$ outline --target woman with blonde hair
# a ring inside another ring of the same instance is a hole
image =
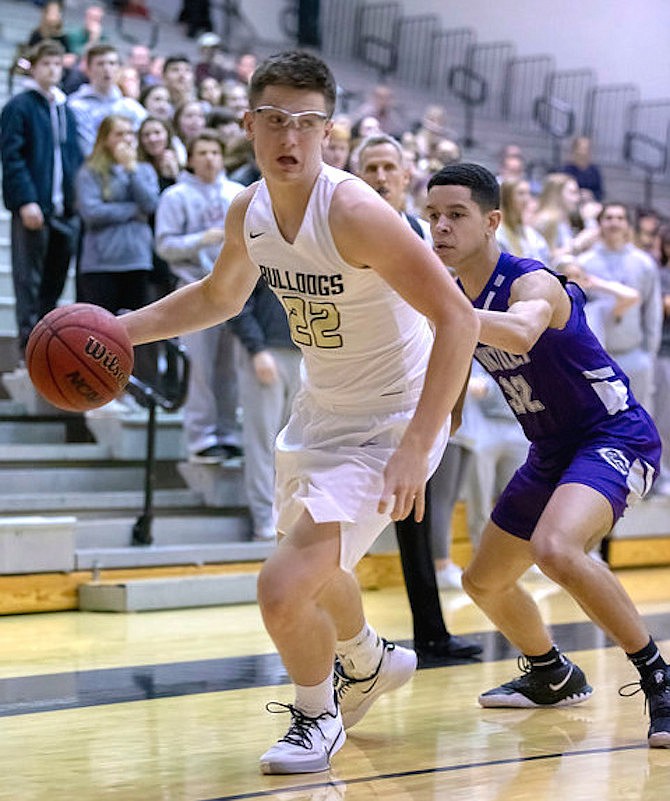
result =
[[[114,313],[124,309],[135,309],[148,303],[148,279],[153,266],[152,250],[153,240],[149,219],[155,212],[159,195],[157,174],[152,165],[138,161],[136,140],[131,119],[120,115],[110,115],[101,122],[92,153],[78,173],[76,185],[79,212],[85,226],[79,265],[78,300],[99,305]]]
[[[550,249],[552,266],[559,268],[564,263],[590,247],[598,237],[598,229],[595,218],[599,210],[599,204],[590,204],[580,209],[580,191],[575,179],[565,173],[551,173],[545,178],[539,200],[537,212],[532,223],[533,227],[544,237]],[[574,228],[572,222],[573,217],[579,217],[580,212],[583,216],[583,228],[577,232]]]
[[[517,256],[536,259],[546,264],[550,264],[550,252],[548,244],[542,235],[527,223],[529,210],[534,201],[531,194],[529,181],[523,178],[502,181],[500,188],[500,205],[502,220],[496,232],[496,237],[502,249]]]

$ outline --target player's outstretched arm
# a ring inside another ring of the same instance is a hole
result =
[[[244,240],[244,218],[254,187],[250,187],[233,200],[226,218],[224,242],[211,274],[199,281],[181,288],[162,299],[140,309],[129,313],[121,318],[133,345],[165,339],[213,326],[238,314],[252,291],[259,277],[258,271],[248,257]]]
[[[570,315],[570,299],[558,280],[547,271],[539,270],[517,278],[513,285],[508,309],[504,312],[484,310],[476,310],[481,325],[480,342],[514,354],[524,354],[529,352],[546,329],[564,327]]]
[[[422,519],[424,508],[424,490],[429,452],[437,436],[455,405],[467,377],[479,329],[474,310],[438,258],[387,203],[365,185],[357,182],[345,182],[338,188],[331,211],[331,227],[340,255],[354,266],[372,268],[409,303],[432,322],[435,336],[422,393],[415,413],[396,452],[387,465],[385,473],[385,487],[379,508],[382,513],[388,510],[393,496],[392,519],[403,519],[415,506],[415,518]]]

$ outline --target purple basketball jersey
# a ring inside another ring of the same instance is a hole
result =
[[[571,298],[572,308],[569,320],[562,330],[547,328],[528,354],[517,355],[479,343],[474,356],[500,386],[508,403],[521,425],[527,438],[542,447],[556,445],[560,447],[579,442],[586,433],[592,431],[616,414],[639,405],[631,393],[627,377],[616,363],[606,352],[588,326],[584,314],[585,296],[577,285],[567,282],[565,290]],[[472,302],[476,308],[504,312],[508,309],[511,286],[519,276],[547,267],[535,260],[519,258],[502,252],[495,269],[481,294]]]

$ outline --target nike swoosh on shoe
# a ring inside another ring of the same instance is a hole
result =
[[[556,684],[549,683],[549,687],[552,691],[557,692],[561,690],[565,686],[569,680],[574,670],[574,666],[572,664],[569,670],[565,677],[564,677],[562,681]]]

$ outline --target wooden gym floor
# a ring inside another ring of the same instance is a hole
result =
[[[516,675],[516,657],[462,592],[443,593],[443,606],[452,631],[476,637],[485,648],[482,661],[420,670],[409,685],[381,700],[352,732],[329,773],[269,778],[258,773],[258,756],[286,729],[286,716],[268,714],[263,706],[268,700],[292,701],[286,675],[263,628],[256,605],[125,615],[68,612],[6,617],[0,621],[0,800],[5,801],[231,801],[235,799],[277,799],[281,801],[358,801],[381,798],[391,801],[554,799],[577,801],[666,801],[670,794],[670,749],[647,749],[643,696],[620,698],[616,690],[636,676],[621,653],[587,621],[579,608],[554,585],[541,577],[526,580],[554,629],[556,640],[585,670],[596,691],[585,705],[553,710],[483,710],[475,703],[478,693]],[[670,658],[670,567],[618,571],[666,654]],[[402,587],[364,593],[370,622],[389,639],[406,640],[411,636],[410,615]]]

